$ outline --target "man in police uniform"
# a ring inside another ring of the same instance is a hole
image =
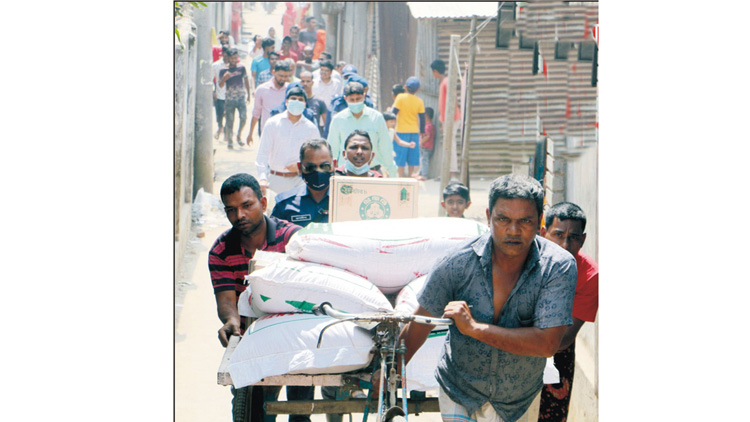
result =
[[[304,142],[300,149],[300,160],[298,167],[305,184],[278,194],[275,199],[276,204],[272,212],[272,216],[286,220],[303,227],[312,222],[323,223],[328,223],[329,188],[330,178],[334,173],[335,163],[332,157],[330,145],[323,139],[312,139]]]

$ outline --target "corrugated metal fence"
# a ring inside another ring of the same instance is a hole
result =
[[[539,130],[545,132],[555,143],[556,151],[564,156],[574,156],[581,153],[580,149],[597,142],[596,105],[597,88],[591,86],[592,61],[578,61],[578,44],[586,35],[585,30],[598,21],[597,4],[570,6],[559,2],[527,3],[515,20],[516,31],[507,49],[495,47],[496,23],[494,18],[477,37],[478,52],[475,59],[474,96],[471,124],[470,174],[474,177],[494,177],[511,172],[513,164],[527,162],[534,154],[537,132],[537,109],[541,124]],[[470,19],[437,19],[438,37],[438,58],[448,61],[450,35],[457,34],[463,38],[470,30]],[[546,77],[541,66],[537,75],[532,74],[534,49],[519,49],[519,34],[539,41],[539,51],[546,65]],[[555,60],[556,41],[575,44],[565,60]],[[459,61],[463,70],[469,51],[468,37],[460,46]]]

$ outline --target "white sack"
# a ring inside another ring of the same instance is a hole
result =
[[[426,341],[417,351],[407,365],[406,376],[408,390],[427,391],[438,391],[439,386],[435,376],[435,372],[443,347],[448,331],[444,326],[440,329],[431,331]]]
[[[419,305],[417,300],[417,296],[420,292],[426,283],[427,274],[412,281],[407,285],[401,289],[396,299],[394,308],[397,312],[404,313],[411,315],[416,311]],[[444,329],[445,327],[440,328]]]
[[[543,384],[556,384],[560,382],[559,373],[558,369],[554,365],[554,359],[551,357],[547,359],[546,364],[543,375]]]
[[[267,315],[254,322],[242,338],[230,359],[228,370],[236,389],[256,383],[265,377],[287,374],[331,374],[347,372],[367,367],[372,357],[370,351],[374,345],[369,332],[350,322],[344,322],[334,325],[325,331],[320,348],[316,347],[319,334],[326,325],[337,320],[327,316],[318,316],[311,314],[296,313]]]
[[[253,272],[246,277],[252,294],[250,301],[254,314],[310,311],[313,306],[327,301],[335,308],[344,312],[354,313],[384,311],[392,311],[392,306],[378,288],[364,278],[340,269],[318,264],[288,259],[272,263],[264,268]]]
[[[348,270],[367,279],[377,286],[385,293],[395,293],[411,281],[427,273],[435,263],[440,258],[450,249],[464,243],[468,240],[486,232],[489,228],[472,220],[442,217],[434,218],[401,219],[389,220],[371,220],[329,223],[313,223],[296,233],[290,240],[286,247],[287,255],[296,259],[324,264]]]

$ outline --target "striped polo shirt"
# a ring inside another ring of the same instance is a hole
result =
[[[248,264],[253,255],[241,245],[240,232],[231,228],[218,237],[210,250],[208,262],[214,293],[234,289],[238,295],[245,290],[244,278],[248,273]],[[286,245],[293,234],[300,230],[300,226],[272,216],[270,217],[263,215],[266,222],[266,241],[261,250],[266,251],[284,253]]]

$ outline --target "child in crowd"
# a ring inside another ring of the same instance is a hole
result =
[[[394,103],[396,98],[399,94],[406,92],[405,87],[401,84],[395,84],[392,88],[392,96]],[[393,110],[393,105],[392,105],[386,109],[386,112],[392,112]]]
[[[419,172],[411,176],[420,180],[427,180],[429,177],[429,171],[430,161],[433,153],[435,133],[435,128],[432,123],[432,119],[434,115],[434,111],[431,107],[426,107],[425,110],[426,121],[425,126],[425,133],[420,135],[419,148],[420,146],[420,165]]]
[[[416,148],[416,142],[406,142],[400,139],[396,134],[395,128],[396,126],[396,116],[392,113],[386,111],[383,115],[387,128],[393,142],[403,147],[412,148]]]
[[[440,205],[446,210],[448,217],[464,218],[464,212],[471,205],[469,190],[464,184],[458,182],[454,182],[447,185],[443,192],[443,200]]]

